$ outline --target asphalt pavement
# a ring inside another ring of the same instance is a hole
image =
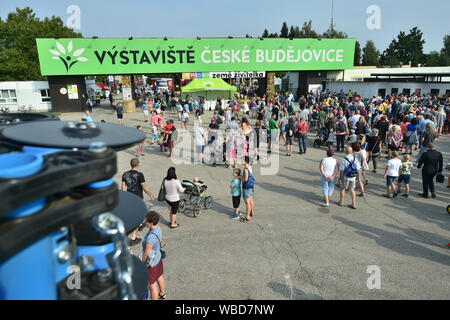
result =
[[[194,218],[190,212],[178,215],[179,228],[171,230],[168,226],[169,212],[166,204],[144,198],[147,206],[161,213],[161,225],[167,258],[164,262],[168,298],[201,300],[260,299],[450,299],[450,249],[447,245],[450,241],[450,216],[445,211],[450,202],[450,191],[445,184],[437,184],[438,199],[423,199],[416,196],[421,190],[421,178],[419,169],[413,169],[411,198],[384,199],[385,187],[383,176],[386,159],[381,159],[378,173],[368,173],[369,182],[365,197],[357,199],[358,210],[338,206],[335,202],[338,198],[338,189],[331,207],[322,207],[319,167],[319,162],[325,155],[325,149],[312,148],[313,133],[309,138],[309,149],[305,155],[284,156],[284,148],[280,155],[279,171],[274,175],[261,175],[262,165],[253,165],[256,180],[255,197],[256,210],[254,219],[247,223],[231,220],[232,206],[229,185],[232,178],[232,168],[185,164],[176,165],[154,145],[146,144],[145,156],[141,158],[141,169],[153,193],[157,195],[160,184],[170,166],[176,166],[179,179],[191,179],[197,176],[208,185],[208,194],[214,198],[213,208]],[[115,179],[118,183],[124,171],[129,170],[129,162],[135,155],[135,147],[118,153],[118,172]],[[117,122],[113,111],[106,106],[95,108],[92,115],[95,121]],[[143,123],[146,132],[150,132],[149,124],[143,122],[143,113],[124,114],[125,125],[133,127]],[[450,135],[437,140],[437,149],[444,153],[444,163],[450,162]],[[63,120],[80,120],[81,112],[60,115]],[[132,248],[135,254],[138,250],[138,246]],[[346,205],[351,203],[347,194]],[[294,154],[298,149],[298,145],[294,145]],[[339,160],[344,154],[336,154]],[[246,208],[242,202],[242,212]],[[176,121],[177,128],[181,125]],[[140,235],[145,235],[146,229]]]

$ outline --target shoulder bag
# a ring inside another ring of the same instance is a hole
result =
[[[157,200],[161,202],[165,201],[166,192],[165,185],[164,186],[165,179],[163,179],[159,192]]]

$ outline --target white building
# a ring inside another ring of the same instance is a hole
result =
[[[383,96],[404,93],[411,94],[418,93],[432,94],[440,96],[450,96],[450,67],[419,67],[413,68],[409,67],[395,68],[357,67],[350,70],[328,71],[320,71],[312,81],[308,81],[306,90],[319,90],[328,89],[334,92],[344,91],[346,94],[350,89],[363,97],[371,97],[379,94]],[[302,77],[302,72],[289,72],[287,76],[283,81],[284,85],[284,90],[295,93],[300,91],[299,87],[306,82]]]
[[[0,82],[0,107],[8,107],[11,112],[15,112],[19,107],[23,106],[27,107],[32,106],[38,111],[51,111],[51,98],[49,92],[49,85],[47,81],[8,81],[6,82]]]
[[[52,107],[52,101],[49,90],[49,85],[48,81],[7,81],[5,82],[0,82],[0,107],[8,107],[10,112],[15,112],[22,106],[28,107],[33,106],[37,111],[44,112],[51,111]],[[86,80],[86,85],[88,96],[94,96],[96,92],[100,91],[99,87],[96,86],[95,80]]]

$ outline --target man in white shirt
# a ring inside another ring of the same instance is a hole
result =
[[[356,129],[356,125],[359,120],[361,116],[359,113],[359,111],[356,111],[354,114],[352,111],[352,116],[350,117],[348,121],[351,126],[352,129]]]
[[[353,154],[353,149],[350,147],[346,147],[346,156],[342,160],[340,164],[340,172],[339,185],[341,186],[340,195],[340,199],[339,204],[341,207],[344,206],[344,201],[346,189],[350,191],[352,200],[352,204],[349,208],[356,209],[356,194],[355,192],[356,180],[359,179],[361,169],[361,165]]]
[[[302,118],[305,122],[309,122],[309,115],[311,111],[310,111],[309,107],[306,107],[305,109],[300,112],[299,118]]]

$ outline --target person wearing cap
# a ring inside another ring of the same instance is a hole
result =
[[[327,207],[329,206],[331,198],[333,195],[336,175],[339,173],[339,165],[334,157],[334,151],[331,147],[326,152],[327,157],[322,159],[320,163],[320,168],[322,188],[324,199],[324,206]]]

